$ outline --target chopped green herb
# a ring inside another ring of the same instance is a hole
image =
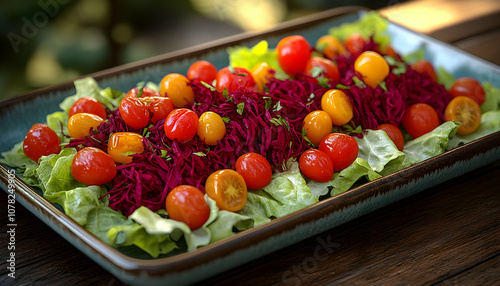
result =
[[[388,92],[388,90],[384,81],[380,82],[378,82],[378,84],[384,91]]]
[[[245,104],[246,103],[242,102],[238,104],[237,105],[237,110],[236,110],[239,115],[242,115],[244,110]]]
[[[203,81],[200,81],[201,84],[206,87],[212,91],[216,91],[216,88],[214,87],[215,85],[215,79],[214,82],[214,86],[211,85]]]
[[[345,85],[339,84],[337,84],[335,88],[338,89],[350,89],[350,87]]]
[[[354,82],[356,85],[357,86],[361,88],[365,88],[366,87],[365,83],[356,76],[355,76],[352,78]]]

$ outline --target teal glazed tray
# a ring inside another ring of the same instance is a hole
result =
[[[174,285],[194,283],[236,267],[356,218],[463,174],[496,161],[500,159],[500,132],[496,132],[412,166],[322,201],[299,211],[201,248],[195,251],[157,259],[148,259],[130,256],[106,244],[87,231],[46,200],[35,190],[16,177],[14,182],[17,201],[86,255],[121,280],[132,285]],[[107,70],[90,75],[97,79],[101,87],[109,87],[125,91],[142,81],[159,82],[165,74],[175,72],[185,74],[190,64],[199,59],[208,60],[220,68],[228,65],[227,47],[237,45],[252,46],[265,38],[273,48],[282,37],[294,34],[301,34],[311,42],[328,32],[331,27],[357,20],[365,10],[359,7],[346,7],[330,10],[283,24],[267,32],[256,34],[242,34],[135,63]],[[427,58],[436,66],[445,66],[454,77],[472,76],[481,81],[500,82],[500,67],[453,47],[390,22],[388,31],[393,40],[392,46],[403,55],[424,47]],[[73,82],[67,82],[59,85],[21,95],[0,102],[2,129],[0,140],[0,152],[6,151],[23,139],[26,132],[34,123],[45,121],[46,115],[59,110],[58,104],[66,97],[75,93]],[[0,184],[4,190],[8,191],[9,169],[0,164]]]

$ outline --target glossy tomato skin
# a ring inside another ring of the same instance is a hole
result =
[[[257,64],[252,68],[251,72],[254,79],[258,87],[258,92],[263,92],[265,86],[274,76],[273,70],[269,64],[265,62],[262,62]]]
[[[363,82],[367,85],[373,88],[377,88],[378,82],[383,82],[390,72],[390,68],[388,64],[382,56],[376,52],[372,51],[365,51],[359,55],[356,59],[354,64],[354,68],[357,73],[361,74]]]
[[[161,96],[168,97],[172,99],[173,103],[176,108],[184,107],[186,104],[194,102],[195,98],[193,89],[189,84],[189,79],[182,75],[177,73],[170,73],[163,78],[160,83],[160,92]]]
[[[331,89],[324,93],[321,99],[321,107],[330,117],[333,125],[337,126],[341,126],[347,124],[353,117],[353,109],[352,104],[346,94],[342,90],[336,89]]]
[[[37,123],[32,126],[27,133],[23,142],[23,151],[26,156],[36,162],[37,162],[41,156],[46,156],[52,154],[58,154],[61,150],[60,144],[61,144],[60,140],[57,134],[51,128],[44,124]]]
[[[399,151],[403,151],[405,143],[404,141],[404,137],[400,129],[394,125],[392,124],[385,123],[378,126],[377,130],[382,130],[386,132],[391,140],[392,140],[398,149]]]
[[[69,118],[75,114],[80,113],[89,113],[94,114],[102,118],[102,119],[106,119],[107,117],[107,113],[105,108],[104,105],[94,98],[90,97],[81,97],[83,98],[78,99],[72,106],[68,112],[68,114]]]
[[[169,218],[183,222],[188,225],[191,230],[197,229],[203,225],[208,220],[210,213],[209,207],[205,200],[203,193],[200,190],[193,186],[187,185],[180,185],[171,190],[168,194],[166,200],[166,208]]]
[[[67,124],[68,132],[70,136],[77,139],[81,139],[90,134],[90,130],[96,130],[99,125],[103,122],[102,118],[94,114],[88,113],[78,113],[70,117]]]
[[[327,112],[320,110],[310,112],[304,119],[303,122],[303,127],[306,132],[306,137],[316,146],[318,146],[324,137],[325,137],[332,132],[332,121],[330,117]]]
[[[344,42],[345,47],[352,55],[356,55],[360,53],[364,50],[364,48],[366,41],[361,34],[357,33],[353,33],[346,38]]]
[[[352,137],[348,135],[341,133],[332,133],[327,135],[319,145],[319,149],[327,154],[331,160],[333,165],[334,171],[340,171],[346,168],[353,163],[356,159],[358,154],[359,148],[357,141]]]
[[[150,97],[159,97],[161,96],[159,92],[155,90],[148,87],[142,87],[140,90],[138,87],[134,87],[136,88],[133,88],[127,92],[126,97],[138,97],[143,98]],[[140,93],[141,93],[140,96],[138,96],[139,94]]]
[[[170,98],[166,97],[150,97],[145,101],[148,109],[152,114],[150,121],[155,124],[158,121],[167,117],[169,113],[173,111],[174,109],[173,101]]]
[[[311,48],[307,40],[303,37],[299,35],[293,35],[284,38],[280,40],[276,48],[278,62],[285,73],[292,77],[295,77],[297,73],[303,73],[306,67],[308,61],[311,56]]]
[[[114,160],[107,154],[98,148],[92,147],[85,147],[77,152],[73,159],[71,167],[71,172],[74,178],[81,183],[88,185],[102,185],[111,181],[115,176],[117,172]]]
[[[129,153],[134,153],[141,154],[144,150],[143,142],[142,141],[143,137],[137,133],[129,132],[116,132],[111,135],[108,141],[108,147],[107,152],[113,159],[116,162],[124,164],[132,162],[132,157],[124,154]]]
[[[212,146],[217,145],[217,142],[223,138],[226,133],[226,129],[225,124],[222,118],[216,112],[207,111],[202,114],[199,118],[199,123],[197,133],[201,140],[207,144]]]
[[[150,121],[150,115],[149,110],[146,104],[137,97],[126,97],[121,100],[119,107],[119,112],[121,117],[127,125],[135,129],[140,129],[148,125]]]
[[[435,109],[431,106],[427,104],[423,103],[417,103],[407,108],[403,117],[402,122],[403,126],[408,134],[414,138],[417,138],[433,130],[439,126],[440,122],[439,118]]]
[[[469,77],[463,77],[456,80],[451,87],[449,91],[452,97],[463,96],[469,97],[473,99],[480,107],[485,100],[485,92],[483,88],[479,82],[473,78]]]
[[[322,35],[317,41],[315,47],[318,51],[324,54],[327,58],[332,59],[345,53],[345,49],[341,42],[336,38],[330,35]]]
[[[195,62],[189,67],[186,75],[189,80],[200,81],[202,81],[210,84],[216,79],[217,73],[218,72],[216,67],[211,63],[205,60],[200,60]]]
[[[457,134],[462,135],[466,135],[472,133],[478,129],[481,123],[481,117],[482,115],[480,107],[472,98],[465,96],[457,96],[450,101],[447,106],[445,110],[444,116],[446,121],[451,121],[453,120],[458,121],[462,124],[457,128]]]
[[[318,149],[309,149],[302,153],[299,159],[299,166],[302,173],[307,177],[313,180],[320,182],[327,182],[332,179],[334,173],[334,169],[333,164],[329,156],[324,152]]]
[[[426,60],[419,60],[412,64],[411,67],[416,71],[422,74],[426,74],[433,82],[437,82],[437,77],[434,68],[430,62]]]
[[[312,75],[311,70],[316,67],[321,69],[323,72],[324,76],[336,82],[338,82],[340,78],[340,73],[338,68],[336,64],[332,61],[328,59],[320,57],[318,57],[312,56],[308,61],[306,65],[306,69],[304,71],[305,74]]]
[[[269,184],[271,180],[272,176],[272,169],[270,163],[262,155],[255,153],[252,152],[241,155],[237,160],[236,163],[236,171],[244,178],[247,188],[250,189],[257,190],[263,188]]]
[[[172,140],[176,140],[180,142],[184,142],[193,138],[197,134],[199,122],[199,118],[195,112],[189,109],[184,108],[180,108],[172,111],[167,117],[165,121],[164,126],[165,133],[168,138]]]
[[[229,67],[225,67],[217,72],[216,82],[216,89],[222,93],[226,88],[230,94],[240,89],[245,90],[258,91],[258,86],[253,77],[250,71],[244,68],[240,67],[235,67],[231,69]]]
[[[219,209],[235,212],[241,210],[246,205],[247,199],[247,187],[244,179],[237,171],[230,169],[223,169],[213,172],[207,179],[205,185],[205,191],[207,195],[215,201]]]

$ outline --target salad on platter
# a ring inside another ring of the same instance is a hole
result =
[[[331,28],[329,33],[310,43],[301,35],[286,36],[272,49],[265,40],[252,47],[238,46],[228,48],[229,66],[218,69],[208,61],[196,60],[184,74],[169,73],[159,83],[141,82],[132,90],[121,91],[101,87],[91,76],[74,81],[76,93],[60,103],[60,111],[47,115],[46,122],[33,125],[22,142],[2,154],[1,163],[16,169],[16,173],[29,185],[40,189],[47,200],[60,206],[67,215],[106,243],[119,249],[130,247],[155,258],[197,249],[245,230],[290,214],[359,185],[377,179],[484,136],[500,130],[500,89],[487,82],[482,82],[470,77],[454,78],[442,67],[435,68],[422,51],[402,56],[391,47],[391,39],[386,32],[388,21],[372,11],[355,22]]]

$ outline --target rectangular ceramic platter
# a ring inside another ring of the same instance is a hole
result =
[[[14,184],[16,188],[16,200],[76,247],[118,278],[129,284],[168,285],[193,283],[255,259],[351,220],[463,174],[496,161],[500,159],[500,132],[493,134],[347,192],[331,198],[292,214],[189,253],[155,259],[146,259],[128,256],[104,243],[81,227],[56,207],[44,199],[38,192],[17,179]],[[284,24],[271,31],[259,34],[243,34],[136,63],[93,74],[102,88],[109,87],[124,91],[128,90],[141,81],[159,82],[164,75],[174,72],[185,74],[190,64],[199,59],[208,60],[220,68],[228,65],[227,47],[237,45],[252,46],[265,38],[272,48],[282,37],[293,34],[302,34],[312,43],[334,26],[357,20],[362,13],[357,7],[347,7],[327,11],[308,17]],[[391,23],[389,27],[393,48],[403,55],[424,47],[426,56],[436,67],[443,66],[456,77],[472,76],[482,81],[500,82],[500,68],[458,49]],[[66,97],[75,94],[72,82],[62,84],[0,102],[2,129],[0,140],[0,151],[4,152],[23,139],[26,132],[34,123],[45,122],[46,115],[59,109],[58,104]],[[1,187],[7,191],[8,169],[0,165]]]

